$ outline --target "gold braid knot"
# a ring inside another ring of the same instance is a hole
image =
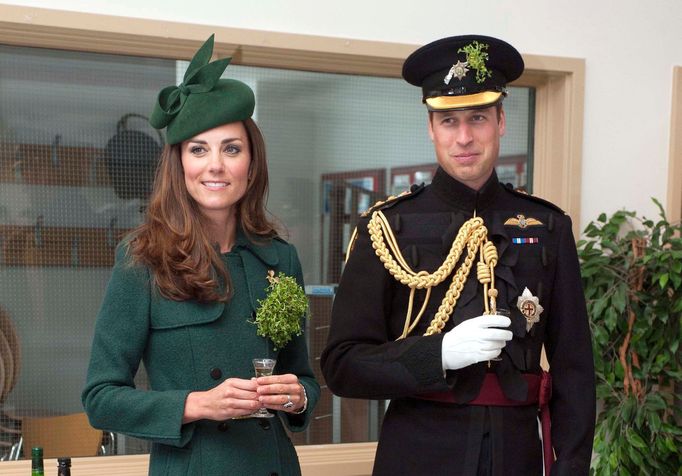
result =
[[[467,254],[462,264],[455,272],[447,292],[437,312],[424,335],[430,335],[441,332],[452,313],[466,281],[479,248],[482,262],[477,265],[478,280],[484,284],[484,291],[491,301],[491,307],[485,299],[485,309],[487,314],[496,308],[494,298],[498,294],[494,286],[494,267],[497,262],[497,253],[493,243],[487,240],[487,230],[481,217],[474,217],[465,222],[460,229],[442,265],[432,273],[424,271],[416,272],[410,268],[399,249],[397,241],[384,214],[380,211],[374,211],[367,227],[375,253],[388,271],[396,280],[410,288],[410,295],[404,329],[399,339],[404,338],[416,327],[426,308],[433,287],[443,282],[454,270],[466,246]],[[411,320],[415,289],[426,289],[425,299],[419,314]]]

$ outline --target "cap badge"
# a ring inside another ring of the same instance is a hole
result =
[[[458,62],[451,67],[447,75],[445,76],[444,81],[445,84],[449,84],[453,76],[457,78],[458,80],[462,80],[466,75],[469,70],[467,67],[469,62],[463,62],[458,59]]]
[[[539,322],[540,315],[544,309],[539,303],[539,298],[533,295],[527,287],[524,287],[523,294],[517,298],[517,307],[526,319],[526,329],[528,333],[535,323]]]
[[[531,217],[526,218],[523,214],[519,214],[514,217],[508,218],[504,223],[505,226],[516,226],[522,229],[528,228],[530,226],[542,226],[543,224],[541,221],[535,218]]]
[[[466,64],[472,69],[476,70],[476,83],[483,83],[488,78],[492,76],[492,72],[488,70],[485,63],[489,58],[488,52],[483,51],[489,48],[488,44],[478,42],[474,40],[473,42],[463,47],[458,49],[458,53],[466,53]]]

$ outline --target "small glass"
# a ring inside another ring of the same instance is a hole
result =
[[[509,309],[503,308],[497,308],[494,314],[494,315],[498,315],[507,317],[511,319],[511,312]],[[493,361],[501,361],[502,359],[501,354],[500,352],[500,356],[490,359],[489,363]],[[501,329],[504,329],[509,330],[508,326]]]
[[[256,377],[271,376],[273,373],[273,371],[277,360],[266,358],[256,358],[252,360],[255,372]],[[250,417],[259,418],[271,418],[275,415],[271,413],[265,408],[260,408],[259,410],[250,415]]]

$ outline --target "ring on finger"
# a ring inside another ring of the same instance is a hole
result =
[[[282,406],[287,409],[292,408],[294,405],[289,394],[287,394],[287,402],[285,402]]]

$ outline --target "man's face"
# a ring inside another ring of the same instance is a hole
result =
[[[499,118],[496,105],[485,109],[463,110],[440,112],[431,112],[429,120],[429,134],[434,145],[438,163],[450,176],[475,190],[479,190],[491,175],[499,154],[500,137],[505,134],[505,117],[504,112],[500,107]]]

